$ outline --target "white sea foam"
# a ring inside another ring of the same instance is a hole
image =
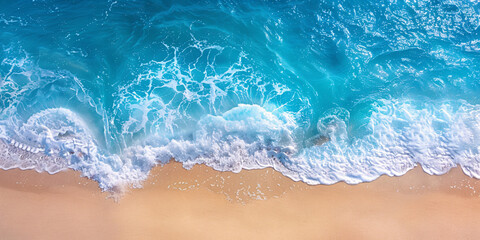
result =
[[[98,181],[101,187],[106,190],[112,189],[117,186],[128,183],[133,184],[145,179],[148,172],[148,169],[141,173],[140,176],[135,175],[135,167],[129,165],[129,161],[123,162],[119,155],[104,155],[98,150],[98,145],[88,127],[82,119],[68,109],[60,108],[47,109],[33,115],[24,123],[17,127],[12,126],[9,132],[13,132],[16,134],[8,134],[4,131],[6,127],[1,128],[0,135],[3,138],[2,149],[5,149],[0,157],[0,166],[4,169],[16,168],[27,169],[34,169],[38,171],[46,171],[50,173],[54,173],[69,168],[81,171],[83,175]]]
[[[412,101],[389,101],[385,100],[377,102],[368,121],[366,132],[363,137],[352,138],[348,141],[342,140],[333,140],[321,146],[315,146],[304,150],[294,159],[299,161],[286,163],[290,169],[300,173],[303,181],[314,184],[329,184],[344,180],[348,183],[356,183],[372,180],[383,174],[394,176],[402,175],[417,164],[421,164],[424,170],[430,174],[442,174],[459,164],[467,175],[478,177],[480,172],[478,151],[480,132],[480,106],[471,105],[460,101],[435,104]],[[334,135],[337,131],[345,132],[345,125],[336,124],[337,129],[330,134]],[[332,135],[331,139],[335,139]]]
[[[104,190],[110,190],[120,185],[131,184],[138,186],[148,175],[149,170],[158,163],[166,163],[173,158],[189,168],[196,164],[205,164],[217,170],[238,172],[243,169],[254,169],[272,167],[295,180],[299,180],[312,184],[330,184],[341,181],[353,184],[373,180],[383,174],[392,176],[403,174],[419,163],[428,174],[442,174],[459,164],[466,174],[476,178],[480,177],[480,157],[479,153],[480,133],[480,107],[462,102],[446,102],[434,105],[408,101],[378,101],[368,120],[363,137],[348,137],[348,123],[341,114],[326,116],[319,121],[319,131],[331,140],[323,144],[299,149],[292,136],[297,125],[289,113],[271,113],[256,105],[240,105],[218,116],[209,115],[199,121],[194,134],[190,139],[166,139],[160,136],[152,136],[127,148],[120,154],[107,154],[100,151],[86,124],[78,116],[66,109],[49,109],[35,114],[17,130],[21,140],[11,139],[2,144],[1,166],[5,169],[17,167],[24,169],[34,169],[53,173],[68,168],[79,170],[86,176],[98,181]],[[36,150],[29,152],[26,146]],[[4,140],[9,137],[2,134]]]

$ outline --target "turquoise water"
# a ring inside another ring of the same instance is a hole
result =
[[[18,1],[0,0],[0,134],[1,142],[0,165],[3,169],[18,168],[54,172],[72,168],[97,181],[105,191],[122,184],[140,185],[152,167],[175,159],[189,168],[196,164],[205,164],[221,171],[235,171],[271,167],[292,178],[312,184],[330,184],[340,181],[355,183],[372,180],[383,174],[401,175],[419,164],[430,174],[442,174],[459,164],[468,176],[480,177],[480,5],[474,1],[229,1],[56,1],[52,0]]]

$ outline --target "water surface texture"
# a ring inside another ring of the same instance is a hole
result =
[[[175,159],[188,168],[196,164],[205,164],[221,171],[235,171],[271,167],[291,178],[313,184],[330,184],[341,181],[353,184],[373,180],[381,175],[400,175],[420,164],[429,174],[442,174],[459,164],[468,176],[480,178],[480,4],[476,1],[409,0],[289,1],[66,1],[55,0],[13,1],[0,0],[0,165],[3,169],[22,168],[54,173],[70,167],[99,182],[101,189],[110,190],[121,184],[137,185],[146,179],[151,168]]]

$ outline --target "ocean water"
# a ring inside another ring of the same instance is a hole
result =
[[[238,172],[242,170],[272,167],[290,178],[312,184],[330,184],[341,181],[352,184],[373,180],[382,175],[399,176],[420,164],[428,174],[442,174],[459,165],[467,175],[480,179],[480,2],[471,0],[398,0],[235,1],[229,0],[205,1],[116,0],[108,1],[24,0],[20,1],[0,0],[0,167],[4,169],[19,168],[55,173],[68,168],[81,171],[83,175],[97,181],[102,189],[111,190],[120,185],[140,186],[155,165],[178,161],[187,169],[196,164],[205,164],[217,170]]]

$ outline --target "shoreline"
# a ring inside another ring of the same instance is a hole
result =
[[[473,239],[480,234],[479,224],[475,212],[480,210],[480,181],[466,176],[458,166],[442,176],[427,175],[419,166],[400,177],[382,176],[373,182],[350,185],[342,182],[331,185],[310,185],[300,182],[295,182],[271,169],[255,170],[245,170],[239,173],[219,172],[205,166],[196,166],[187,171],[178,163],[171,163],[153,169],[143,188],[129,190],[116,202],[105,192],[101,192],[96,182],[80,177],[80,172],[66,171],[52,175],[31,170],[0,170],[0,230],[5,239],[64,239],[66,234],[73,239],[137,239],[204,239],[221,238],[241,239],[250,238],[277,239],[323,239],[327,238],[348,239],[384,239],[427,238],[449,239],[454,238]]]

